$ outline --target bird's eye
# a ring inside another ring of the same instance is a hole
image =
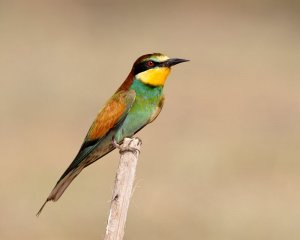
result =
[[[149,67],[153,67],[155,65],[153,61],[149,60],[151,61],[147,61],[146,65]]]

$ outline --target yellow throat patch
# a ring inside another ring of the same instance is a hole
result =
[[[159,67],[157,68],[149,69],[149,70],[142,72],[136,75],[137,78],[144,83],[149,85],[156,86],[163,86],[170,72],[170,68],[166,67]]]

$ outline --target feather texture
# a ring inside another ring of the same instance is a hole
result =
[[[50,201],[57,201],[72,181],[84,168],[114,149],[114,148],[111,142],[115,130],[125,119],[134,101],[136,95],[134,90],[130,90],[126,91],[122,90],[113,95],[111,98],[97,116],[88,132],[88,133],[83,144],[74,160],[63,174],[51,192],[43,205],[37,214],[39,215],[47,202]],[[98,149],[98,145],[102,145]]]

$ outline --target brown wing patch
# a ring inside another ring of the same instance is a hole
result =
[[[133,91],[123,91],[115,94],[107,103],[97,116],[89,130],[85,140],[88,141],[98,139],[104,136],[112,127],[116,125],[121,118],[123,114],[127,112],[130,108],[134,100],[135,94]]]

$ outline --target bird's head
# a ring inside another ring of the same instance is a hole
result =
[[[171,67],[177,64],[188,61],[190,60],[188,60],[176,58],[170,58],[160,53],[152,53],[154,54],[150,54],[144,55],[138,58],[135,62],[132,70],[135,77],[135,79],[139,80],[145,84],[153,86],[163,86],[169,73],[170,73]]]

